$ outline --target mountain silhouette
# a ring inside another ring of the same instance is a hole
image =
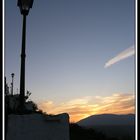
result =
[[[89,126],[93,125],[91,126],[98,125],[134,125],[135,123],[135,115],[133,114],[122,115],[110,114],[102,114],[98,115],[93,115],[84,119],[83,119],[76,123],[82,126]]]
[[[92,128],[97,131],[101,132],[106,135],[111,137],[115,137],[122,140],[126,139],[129,140],[134,140],[135,138],[135,115],[133,114],[122,115],[108,114],[101,114],[99,115],[93,115],[81,120],[77,122],[78,125],[87,128]]]

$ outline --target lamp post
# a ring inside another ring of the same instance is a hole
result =
[[[11,95],[13,95],[13,85],[14,77],[14,73],[11,74],[12,78],[11,89]]]
[[[20,110],[23,114],[25,107],[24,109],[25,99],[25,61],[26,53],[25,55],[26,43],[26,17],[28,14],[31,7],[32,9],[33,1],[34,0],[18,0],[17,5],[19,6],[21,14],[23,15],[23,21],[22,36],[22,42],[21,57],[21,64],[20,79]]]

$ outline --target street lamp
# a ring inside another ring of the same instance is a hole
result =
[[[12,85],[11,90],[11,95],[13,95],[13,87],[14,77],[14,73],[11,74],[12,78],[12,80],[11,87]]]
[[[31,7],[32,9],[33,1],[34,0],[18,0],[17,5],[19,6],[21,14],[23,15],[23,21],[22,36],[22,42],[21,57],[21,64],[20,79],[20,110],[23,114],[25,107],[24,109],[25,97],[25,59],[26,55],[25,53],[26,37],[26,17],[28,14]]]

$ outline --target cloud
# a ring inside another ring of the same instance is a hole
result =
[[[108,113],[121,114],[134,113],[135,108],[134,107],[134,95],[132,94],[113,94],[113,95],[105,97],[99,96],[92,96],[84,97],[77,99],[71,100],[63,103],[57,104],[56,104],[52,101],[45,101],[38,103],[38,107],[48,114],[57,114],[66,112],[69,113],[70,117],[70,121],[73,122],[79,121],[79,120],[94,114],[101,114]]]
[[[113,58],[106,63],[104,67],[106,68],[122,60],[134,55],[135,53],[134,46],[133,46],[131,47],[130,47],[123,51]]]

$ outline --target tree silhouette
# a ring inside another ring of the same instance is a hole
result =
[[[119,140],[116,138],[110,138],[103,134],[103,133],[95,131],[94,129],[89,128],[89,129],[82,127],[77,124],[73,123],[71,123],[70,126],[70,140]]]

